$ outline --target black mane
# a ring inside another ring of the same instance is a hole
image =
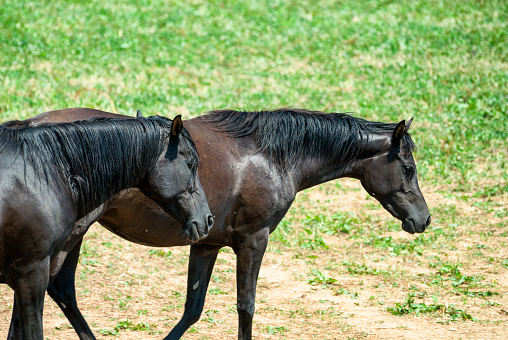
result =
[[[265,152],[269,154],[273,162],[283,170],[288,170],[304,157],[314,156],[323,159],[335,158],[339,161],[349,162],[355,159],[369,143],[369,135],[392,133],[396,125],[377,122],[372,122],[343,113],[326,113],[301,109],[282,108],[269,111],[247,112],[228,110],[217,110],[201,117],[206,121],[216,124],[216,129],[236,138],[254,134],[261,152]],[[405,145],[409,147],[411,153],[414,148],[414,144],[409,135],[405,134],[403,138]]]
[[[33,127],[9,123],[0,126],[0,152],[6,147],[11,146],[17,149],[19,154],[23,156],[25,162],[33,165],[36,176],[41,180],[58,177],[68,184],[79,210],[87,213],[97,207],[122,189],[133,186],[135,182],[145,177],[154,166],[163,149],[173,121],[162,117],[151,117],[149,118],[111,119],[107,118],[98,118],[70,123],[46,124]],[[184,137],[190,140],[188,133],[184,130]]]

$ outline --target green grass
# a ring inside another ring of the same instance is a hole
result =
[[[250,109],[285,106],[295,106],[327,111],[350,111],[364,118],[391,122],[411,117],[416,118],[412,133],[418,147],[419,171],[426,182],[452,183],[455,188],[463,190],[476,181],[496,179],[507,188],[506,151],[508,132],[508,48],[508,4],[504,1],[367,1],[258,1],[251,3],[240,1],[217,2],[199,1],[116,1],[91,2],[77,1],[10,2],[0,7],[0,45],[0,114],[2,120],[26,118],[48,110],[80,106],[92,107],[132,115],[138,108],[149,114],[196,116],[212,109],[232,107]]]

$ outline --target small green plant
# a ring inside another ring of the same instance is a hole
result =
[[[325,274],[321,273],[320,271],[316,269],[312,269],[311,272],[312,278],[308,279],[308,283],[312,285],[331,285],[338,281],[337,280],[329,277]]]
[[[211,287],[208,292],[209,294],[220,295],[225,294],[223,295],[228,295],[228,293],[223,291],[220,287]]]
[[[266,326],[264,327],[266,333],[271,335],[278,334],[284,335],[286,331],[287,332],[290,329],[284,326]]]
[[[146,323],[142,322],[135,324],[131,321],[128,319],[126,320],[122,320],[117,322],[116,326],[112,329],[110,330],[106,329],[102,329],[98,332],[103,335],[110,336],[115,336],[119,334],[121,330],[142,331],[153,331],[153,328],[154,330],[156,326],[154,325],[150,325]]]
[[[388,272],[384,271],[378,269],[374,269],[369,267],[364,264],[359,264],[347,261],[342,261],[343,266],[345,266],[348,273],[352,275],[378,275],[382,273],[386,273]]]
[[[478,191],[474,193],[473,197],[478,198],[488,198],[492,196],[501,195],[508,192],[508,184],[501,185],[499,184],[495,184],[497,185],[489,186],[487,185]]]
[[[457,309],[452,303],[448,306],[443,304],[439,304],[436,296],[432,296],[433,304],[426,304],[424,300],[423,301],[424,294],[420,294],[422,298],[422,302],[415,302],[415,298],[418,294],[416,293],[409,293],[405,300],[401,303],[395,303],[395,307],[388,307],[387,309],[391,314],[400,316],[412,314],[416,315],[425,314],[434,314],[438,313],[442,315],[447,315],[450,321],[467,320],[478,321],[462,309]]]
[[[161,249],[151,249],[147,251],[150,256],[156,256],[161,257],[168,258],[172,257],[172,252],[168,250],[167,252]]]
[[[118,305],[120,310],[127,310],[130,306],[130,301],[132,301],[132,297],[130,296],[126,296],[126,297],[122,299],[118,299],[118,301],[119,305]]]
[[[357,299],[359,298],[359,294],[356,292],[351,292],[345,288],[340,287],[336,292],[336,295],[342,295],[342,294],[346,295],[350,295],[352,299]]]
[[[97,253],[97,248],[90,245],[90,242],[83,242],[82,246],[80,250],[80,263],[85,266],[94,266],[100,264],[100,262],[95,258],[99,256]]]

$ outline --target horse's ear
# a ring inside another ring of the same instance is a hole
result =
[[[407,133],[412,123],[413,119],[412,117],[405,125],[406,129],[406,133]]]
[[[406,123],[405,120],[403,120],[397,124],[393,132],[392,139],[392,145],[398,145],[403,136],[407,131]],[[409,123],[410,124],[411,120]]]
[[[144,117],[141,112],[140,110],[137,110],[136,114],[136,118],[144,118]]]
[[[173,120],[171,131],[171,138],[176,138],[181,132],[183,128],[183,123],[181,117],[181,115],[177,115]]]

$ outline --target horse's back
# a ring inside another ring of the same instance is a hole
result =
[[[70,108],[45,112],[31,118],[27,120],[31,125],[37,125],[46,123],[61,122],[71,122],[90,119],[95,117],[112,118],[133,118],[131,117],[122,115],[99,110],[95,109],[87,108],[82,108]]]

